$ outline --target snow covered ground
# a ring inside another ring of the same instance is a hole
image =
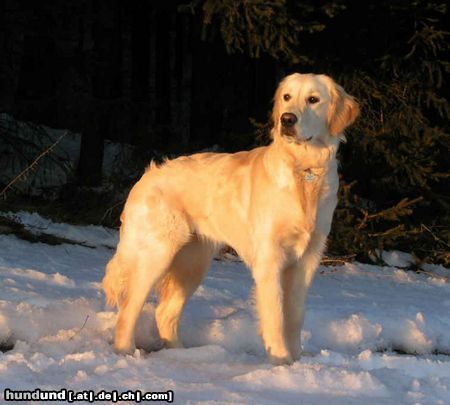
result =
[[[109,390],[174,391],[175,403],[292,404],[381,404],[450,404],[450,287],[445,269],[429,266],[423,275],[392,268],[353,263],[338,267],[321,267],[310,292],[303,336],[305,355],[291,366],[274,367],[267,363],[262,344],[257,334],[256,320],[253,312],[252,281],[248,270],[238,262],[214,262],[208,276],[189,303],[182,318],[181,333],[187,349],[158,350],[159,343],[154,321],[154,297],[149,300],[138,323],[137,342],[143,350],[137,350],[133,356],[116,356],[111,345],[116,312],[105,307],[100,284],[106,262],[112,255],[117,232],[99,227],[81,227],[53,223],[34,214],[20,213],[19,217],[32,230],[55,234],[93,246],[32,244],[10,235],[0,235],[0,347],[13,349],[0,353],[0,402],[5,388],[35,390]],[[398,254],[389,254],[388,258],[393,266]]]

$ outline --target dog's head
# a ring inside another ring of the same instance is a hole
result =
[[[342,87],[337,84],[329,77],[325,75],[305,74],[294,73],[284,78],[279,85],[274,98],[274,105],[272,118],[274,125],[272,131],[273,138],[280,137],[290,142],[294,142],[299,144],[326,145],[331,141],[343,137],[343,130],[353,122],[359,114],[359,106],[352,96],[348,95]]]

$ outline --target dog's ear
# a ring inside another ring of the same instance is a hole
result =
[[[360,111],[358,104],[354,98],[345,92],[345,91],[340,85],[335,85],[331,92],[331,102],[328,113],[328,120],[330,133],[333,135],[340,135],[343,131],[343,130],[354,122],[358,116]]]
[[[279,123],[280,115],[280,108],[282,89],[281,91],[282,83],[283,82],[280,82],[275,93],[273,101],[273,107],[271,117],[271,122],[270,122],[272,130],[276,128],[277,124]]]

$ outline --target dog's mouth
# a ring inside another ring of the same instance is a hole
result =
[[[298,144],[306,143],[312,140],[314,136],[310,136],[306,138],[300,137],[296,133],[295,129],[287,128],[283,128],[281,132],[281,134],[287,138],[290,142],[294,142]]]

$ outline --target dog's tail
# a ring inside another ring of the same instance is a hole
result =
[[[106,296],[106,301],[107,305],[112,306],[118,306],[124,297],[126,293],[126,271],[121,267],[116,253],[113,258],[109,262],[106,267],[106,273],[104,277],[102,282],[102,286]]]

